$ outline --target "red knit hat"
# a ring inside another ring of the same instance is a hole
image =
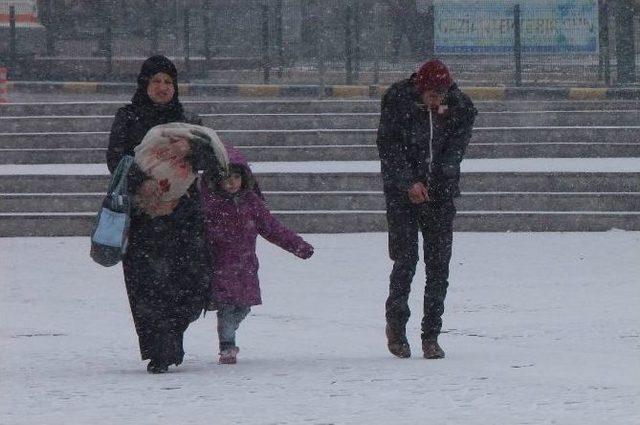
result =
[[[426,62],[421,66],[417,73],[416,86],[420,94],[421,94],[428,90],[445,91],[449,89],[453,82],[450,72],[443,62],[437,59],[433,59]]]

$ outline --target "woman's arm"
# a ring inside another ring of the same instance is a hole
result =
[[[130,139],[130,126],[132,119],[130,112],[125,108],[120,108],[116,114],[111,129],[108,147],[106,155],[107,165],[110,172],[113,173],[121,159],[130,149],[131,142]]]

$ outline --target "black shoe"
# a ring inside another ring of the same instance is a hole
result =
[[[443,349],[439,345],[436,338],[431,338],[423,340],[422,344],[423,354],[424,358],[429,359],[440,359],[445,357],[445,353]]]
[[[148,363],[147,368],[147,372],[151,374],[159,374],[168,372],[168,365],[166,365],[152,360]]]
[[[395,356],[401,358],[408,358],[411,356],[411,352],[409,344],[406,338],[405,332],[400,331],[391,326],[388,323],[385,330],[386,331],[387,341],[388,350]]]

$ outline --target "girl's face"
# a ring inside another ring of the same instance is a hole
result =
[[[232,172],[230,176],[222,180],[220,184],[223,190],[227,192],[232,194],[236,193],[240,190],[242,183],[242,178],[241,174],[237,172]]]
[[[172,78],[167,73],[159,72],[153,76],[149,82],[147,89],[147,93],[150,99],[156,104],[166,104],[170,103],[174,95],[175,91]]]

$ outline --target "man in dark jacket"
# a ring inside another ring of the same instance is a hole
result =
[[[408,79],[397,82],[388,89],[383,98],[377,140],[386,203],[389,239],[389,255],[394,263],[390,278],[389,296],[386,302],[386,332],[390,353],[405,359],[411,355],[405,328],[410,314],[408,298],[418,259],[418,230],[423,236],[426,276],[424,299],[424,314],[422,322],[422,349],[425,358],[443,358],[444,353],[437,340],[441,329],[445,298],[448,285],[449,263],[451,257],[453,220],[456,213],[453,198],[459,196],[460,164],[471,136],[472,127],[477,113],[469,97],[454,84],[446,66],[440,60],[430,60]]]

